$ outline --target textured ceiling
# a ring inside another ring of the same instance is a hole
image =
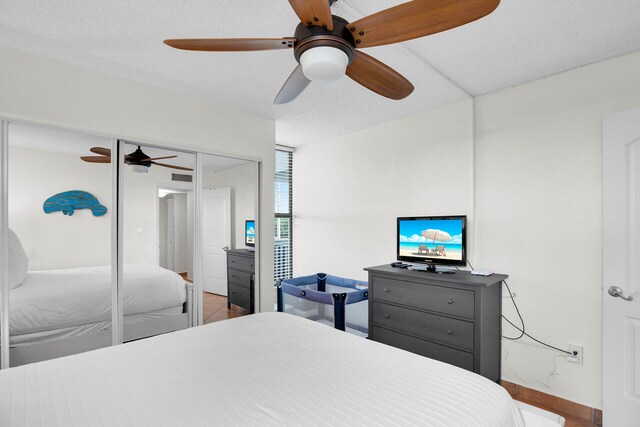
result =
[[[478,21],[456,29],[399,45],[372,48],[365,51],[396,69],[415,84],[416,91],[404,101],[391,101],[373,94],[347,78],[330,85],[312,84],[298,99],[287,105],[275,106],[271,102],[296,64],[291,51],[227,53],[188,52],[171,49],[161,43],[165,38],[200,37],[291,37],[298,20],[286,0],[163,0],[111,1],[62,0],[47,2],[35,0],[0,0],[0,44],[207,99],[216,103],[276,119],[277,143],[297,146],[402,117],[469,97],[491,92],[640,49],[640,0],[504,0],[494,13]],[[350,21],[403,2],[395,0],[338,0],[332,12]]]

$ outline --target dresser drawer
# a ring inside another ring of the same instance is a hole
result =
[[[249,309],[250,305],[250,290],[246,288],[232,284],[228,284],[228,302]]]
[[[375,324],[430,339],[435,340],[444,344],[450,344],[471,350],[474,350],[474,323],[423,312],[373,301],[372,305],[372,320]]]
[[[433,359],[447,363],[472,371],[474,370],[474,354],[466,352],[409,336],[374,326],[371,331],[373,340],[379,342],[409,351]]]
[[[251,283],[251,279],[252,273],[230,269],[228,269],[228,282],[247,288],[250,288]]]
[[[254,272],[254,259],[242,256],[233,255],[228,253],[228,268],[232,268],[238,270],[242,270],[250,272]]]
[[[432,285],[429,285],[406,281],[402,281],[379,277],[374,277],[370,286],[372,299],[405,305],[422,309],[444,313],[474,319],[474,293],[475,292]]]

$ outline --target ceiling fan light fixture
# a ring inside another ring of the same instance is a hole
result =
[[[129,165],[132,172],[137,173],[148,173],[149,167],[144,165],[136,164],[131,164]]]
[[[349,58],[343,50],[328,46],[318,46],[306,50],[300,57],[300,63],[302,67],[302,71],[306,78],[312,81],[328,82],[332,82],[337,80],[344,75],[349,62]]]

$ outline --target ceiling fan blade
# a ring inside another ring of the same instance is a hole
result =
[[[333,31],[333,20],[328,0],[289,0],[289,2],[302,23],[307,26],[317,26],[324,27],[330,31]]]
[[[150,161],[166,159],[179,157],[176,155],[170,155],[172,156],[168,156],[152,158],[145,159],[145,161]]]
[[[370,47],[401,42],[448,30],[474,21],[487,15],[496,9],[501,0],[413,0],[368,16],[349,24],[348,28],[351,30],[358,48]]]
[[[396,71],[383,63],[361,51],[357,51],[355,59],[347,68],[346,75],[361,85],[378,94],[394,100],[399,100],[404,98],[413,92],[414,86],[405,78]]]
[[[298,65],[288,78],[280,90],[274,101],[275,105],[284,104],[293,101],[296,97],[302,93],[311,82],[311,81],[304,76],[301,65]]]
[[[111,150],[107,148],[99,147],[93,147],[89,149],[91,150],[90,151],[94,153],[106,156],[111,156]]]
[[[95,163],[111,163],[111,157],[103,156],[82,156],[81,159],[86,162]]]
[[[189,171],[193,171],[193,169],[191,168],[184,167],[166,164],[160,163],[153,161],[152,161],[149,163],[156,165],[164,167],[182,170]]]
[[[282,49],[287,49],[292,48],[296,39],[291,37],[285,38],[240,38],[218,39],[174,39],[164,40],[165,44],[177,49],[197,51],[256,51]]]

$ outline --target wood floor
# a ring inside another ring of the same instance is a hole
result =
[[[582,405],[548,394],[503,380],[501,384],[509,393],[513,399],[514,399],[559,415],[565,418],[565,427],[597,427],[602,426],[602,411],[598,410]]]
[[[540,403],[520,398],[515,399],[533,406],[535,406],[548,411],[564,417],[566,421],[564,427],[600,427],[602,424],[596,424],[568,414]]]
[[[203,314],[204,324],[207,324],[219,321],[247,315],[249,314],[249,310],[237,306],[232,304],[230,309],[227,308],[227,297],[205,292],[203,292]]]

